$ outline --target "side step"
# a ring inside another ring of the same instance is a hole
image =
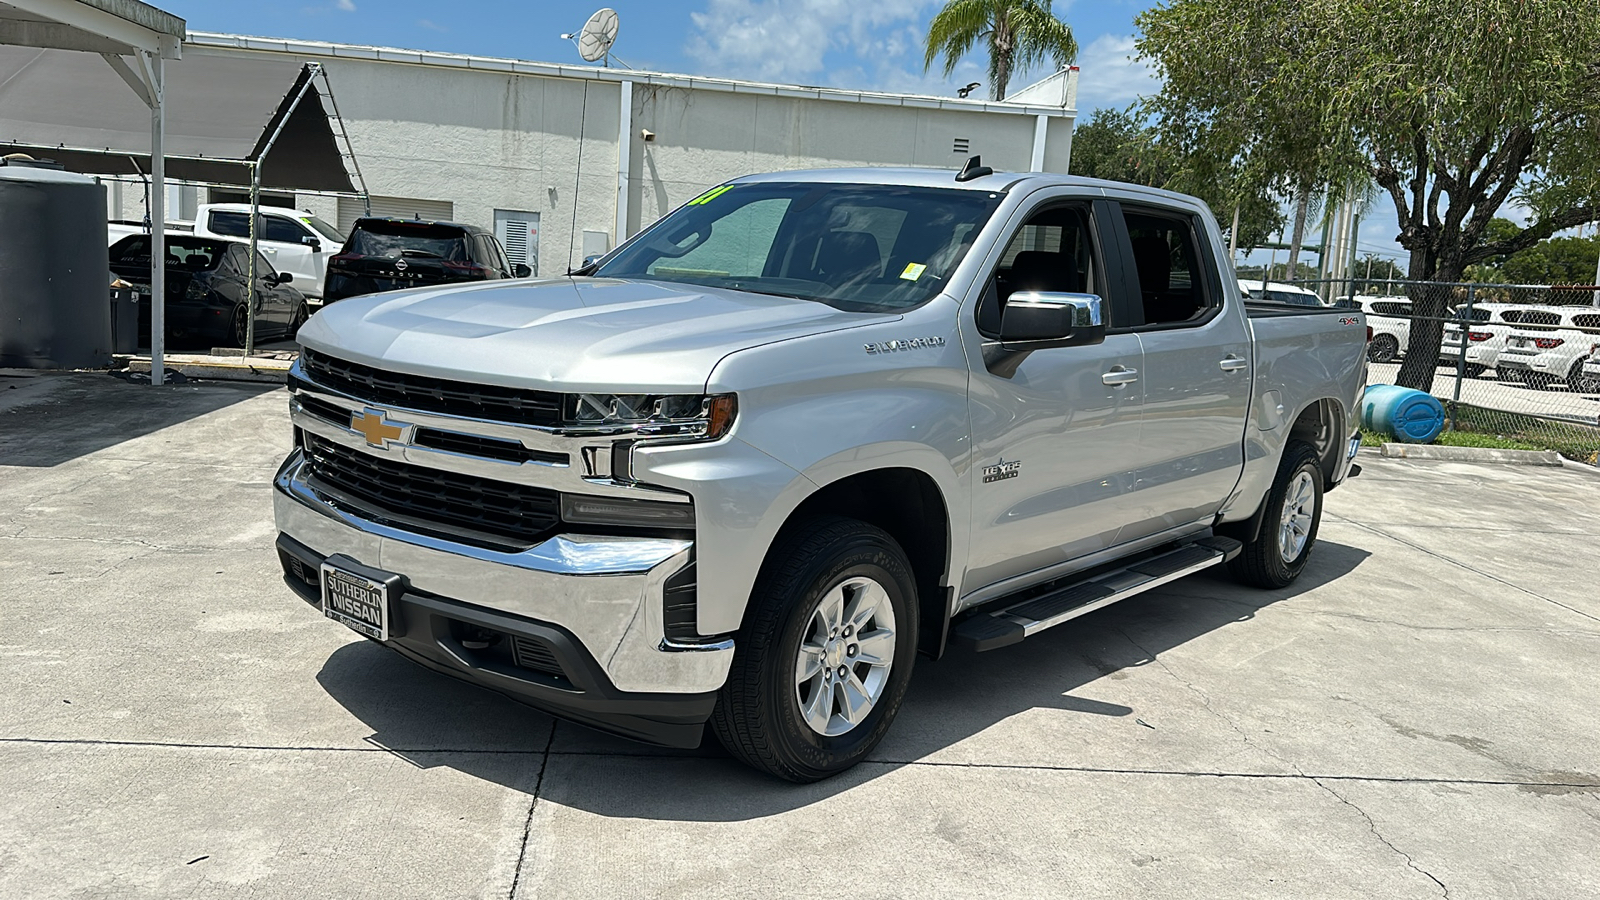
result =
[[[1160,555],[1147,558],[1009,605],[1002,599],[953,625],[949,641],[980,652],[1019,643],[1028,636],[1187,575],[1232,559],[1242,551],[1244,544],[1231,538],[1211,535]]]

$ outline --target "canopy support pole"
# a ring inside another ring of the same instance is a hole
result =
[[[319,63],[307,63],[309,73],[274,130],[251,165],[249,249],[247,303],[247,323],[244,353],[247,358],[254,352],[255,322],[258,305],[258,278],[261,274],[256,271],[258,242],[261,166],[307,92],[312,88],[315,78],[322,68]]]
[[[148,90],[147,102],[151,108],[151,190],[148,210],[151,223],[151,385],[164,384],[165,290],[165,172],[163,147],[164,135],[164,76],[163,57],[158,53],[140,52],[139,59]]]

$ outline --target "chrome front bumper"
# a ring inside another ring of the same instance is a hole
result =
[[[694,644],[673,644],[664,639],[664,582],[691,561],[693,541],[655,538],[559,535],[521,552],[502,552],[414,533],[338,508],[317,494],[304,478],[298,450],[285,463],[275,479],[274,510],[278,531],[323,557],[341,553],[365,565],[402,575],[414,590],[489,611],[556,626],[575,636],[617,691],[633,693],[701,694],[717,690],[725,682],[733,656],[733,640]]]

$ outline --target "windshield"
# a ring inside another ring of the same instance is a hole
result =
[[[423,222],[395,222],[379,220],[359,220],[354,227],[343,252],[365,256],[398,258],[402,257],[435,258],[453,261],[466,261],[467,255],[463,230],[459,227]]]
[[[595,276],[668,281],[765,293],[823,302],[844,310],[869,311],[904,309],[919,305],[937,295],[1001,199],[998,193],[955,189],[849,184],[795,183],[750,183],[715,188],[676,210],[597,268]]]
[[[165,248],[166,268],[170,270],[195,271],[208,271],[216,268],[228,248],[227,242],[167,235]],[[111,265],[148,267],[150,263],[150,239],[148,235],[134,235],[123,239],[110,248],[110,261]]]
[[[325,221],[315,216],[301,216],[299,220],[329,240],[341,244],[345,241],[346,237]]]

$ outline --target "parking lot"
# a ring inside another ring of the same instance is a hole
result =
[[[1364,474],[1329,496],[1317,551],[1303,578],[1287,591],[1257,592],[1202,573],[996,652],[920,661],[900,718],[869,762],[834,780],[803,787],[775,782],[726,759],[710,740],[699,752],[662,751],[595,734],[426,671],[322,618],[283,586],[273,545],[269,482],[290,441],[284,392],[265,385],[134,386],[103,375],[0,376],[0,795],[0,897],[761,897],[843,894],[854,897],[1579,897],[1600,895],[1600,749],[1595,742],[1595,698],[1600,695],[1600,594],[1596,590],[1600,477],[1572,470],[1361,458]]]

